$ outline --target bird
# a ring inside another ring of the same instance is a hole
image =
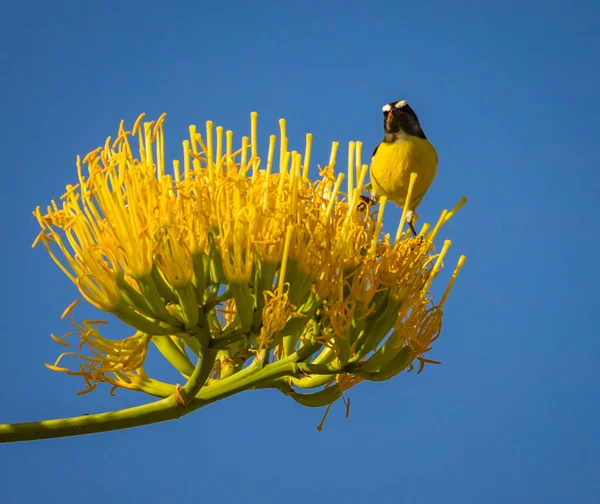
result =
[[[416,216],[415,211],[431,185],[437,173],[438,155],[435,149],[426,136],[415,113],[406,100],[401,100],[385,104],[382,108],[384,119],[384,138],[375,148],[372,155],[370,169],[370,183],[365,186],[365,191],[370,194],[372,202],[377,202],[380,197],[384,196],[401,208],[404,208],[411,172],[417,173],[417,177],[407,211],[407,222],[413,234],[417,236],[413,223]]]

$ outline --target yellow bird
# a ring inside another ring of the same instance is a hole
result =
[[[417,177],[407,212],[407,221],[414,235],[417,234],[413,225],[415,218],[415,210],[427,192],[437,173],[438,156],[436,150],[426,137],[415,113],[405,100],[387,103],[382,108],[384,116],[384,139],[378,144],[373,153],[370,170],[371,182],[366,188],[376,202],[380,196],[386,196],[388,200],[403,208],[407,194],[411,172],[415,172]]]

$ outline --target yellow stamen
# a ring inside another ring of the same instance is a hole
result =
[[[243,136],[242,139],[241,165],[239,170],[241,175],[244,176],[247,171],[248,167],[248,163],[247,158],[249,143],[249,138],[246,136]]]
[[[466,197],[462,197],[452,210],[446,214],[444,221],[444,223],[448,222],[448,220],[454,216],[462,206],[464,206],[468,201]]]
[[[461,255],[459,259],[456,267],[447,286],[440,302],[438,306],[441,311],[451,291],[454,284],[459,273],[466,261],[466,256]]]
[[[287,168],[286,153],[287,155],[288,140],[286,134],[286,123],[285,119],[279,119],[280,133],[280,150],[279,169],[282,176],[285,172]]]
[[[228,169],[233,166],[234,161],[233,158],[233,130],[226,130],[226,165]]]
[[[428,223],[424,223],[419,233],[419,236],[425,236],[430,227],[430,224]]]
[[[329,166],[333,167],[335,165],[336,161],[337,153],[339,146],[339,142],[332,142],[331,152],[330,153]]]
[[[157,147],[157,157],[158,171],[157,178],[159,182],[165,174],[164,142],[164,137],[163,132],[162,125],[165,115],[164,113],[158,120],[154,130],[153,135],[156,139]]]
[[[357,185],[353,192],[349,194],[349,201],[348,216],[352,215],[357,212],[358,206],[357,202],[360,196],[368,168],[368,165],[363,165],[360,173],[358,178]]]
[[[337,196],[345,175],[341,172],[338,176],[328,203],[326,210],[323,216],[323,222],[327,222],[331,216],[334,206],[337,201]]]
[[[433,242],[439,231],[443,225],[446,221],[446,217],[448,212],[445,208],[441,213],[439,218],[434,228],[428,237],[430,242],[433,243]]]
[[[184,168],[184,178],[188,179],[190,176],[191,169],[190,168],[190,144],[189,140],[185,140],[181,143],[183,144]]]
[[[192,151],[195,155],[195,157],[198,157],[199,152],[198,151],[198,147],[196,143],[196,139],[197,129],[195,125],[190,125],[188,129],[189,129],[190,139],[190,144]]]
[[[284,159],[280,166],[280,170],[279,183],[277,195],[277,203],[279,207],[283,197],[283,192],[285,185],[287,176],[287,167],[288,167],[291,154],[290,152],[285,152]]]
[[[257,112],[251,112],[250,116],[251,118],[251,155],[254,160],[258,156],[257,133],[257,122],[258,116]]]
[[[379,240],[379,234],[383,225],[382,222],[383,217],[386,203],[387,203],[387,197],[383,195],[380,199],[380,203],[378,216],[370,247],[370,254],[371,256],[375,255],[377,244]]]
[[[415,183],[418,175],[414,172],[410,174],[409,185],[401,217],[395,238],[395,242],[399,241],[401,237],[406,220],[407,214],[410,209],[410,204],[412,195],[414,188]]]
[[[63,312],[60,318],[62,319],[66,318],[69,314],[80,301],[78,298],[77,300],[73,301]]]
[[[348,186],[348,195],[352,194],[354,190],[354,169],[355,171],[354,162],[355,146],[355,142],[350,141],[348,145],[348,178],[347,182]]]
[[[213,145],[213,121],[206,121],[206,147],[207,165],[209,177],[211,181],[215,178],[214,158]],[[217,130],[217,136],[218,134],[218,128]]]
[[[278,281],[278,295],[282,296],[285,282],[285,278],[290,247],[292,236],[294,230],[294,226],[290,225],[286,228],[286,233],[282,261]]]
[[[275,135],[271,135],[269,138],[269,147],[267,161],[267,169],[266,173],[267,179],[271,176],[272,172],[272,168],[274,155],[274,151],[277,137]]]
[[[362,166],[362,153],[363,143],[359,141],[357,141],[355,145],[356,145],[355,160],[355,167],[357,181],[360,177]],[[362,186],[359,187],[362,189]]]
[[[422,292],[425,293],[429,290],[432,282],[439,272],[439,271],[443,264],[443,260],[448,250],[451,245],[451,240],[445,240],[441,251],[437,258],[437,259],[432,269],[429,277]]]
[[[180,164],[179,160],[173,160],[173,167],[175,179],[177,183],[181,183]]]
[[[291,169],[292,177],[290,183],[292,191],[291,206],[291,213],[293,216],[298,215],[298,211],[297,207],[299,182],[301,162],[301,155],[293,150],[292,155],[292,171]]]
[[[302,176],[305,180],[308,178],[310,162],[311,157],[312,145],[312,138],[314,137],[309,132],[306,136],[306,142],[304,158],[304,163],[303,167]]]
[[[215,170],[215,174],[222,169],[223,163],[223,135],[224,129],[221,125],[216,128],[217,137],[216,142],[216,155],[215,162],[216,166]]]

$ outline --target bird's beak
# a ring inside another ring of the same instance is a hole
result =
[[[386,118],[386,128],[388,128],[389,129],[394,119],[393,112],[394,111],[390,110],[387,115]]]

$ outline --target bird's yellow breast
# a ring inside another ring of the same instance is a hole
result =
[[[382,142],[378,147],[371,164],[371,184],[377,196],[385,196],[399,206],[404,206],[406,196],[408,189],[411,171],[418,174],[409,207],[414,210],[422,200],[434,179],[437,172],[438,156],[433,146],[428,140],[417,137],[410,138],[392,143]]]

